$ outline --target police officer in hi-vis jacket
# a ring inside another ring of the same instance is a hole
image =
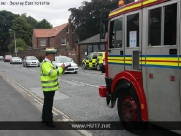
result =
[[[47,48],[45,51],[45,58],[41,64],[40,73],[41,84],[42,86],[44,97],[44,102],[42,112],[42,123],[46,123],[47,126],[51,127],[55,127],[54,123],[53,122],[53,116],[52,112],[53,102],[55,91],[59,89],[59,87],[58,76],[63,74],[65,69],[68,67],[65,65],[71,65],[69,64],[63,64],[59,67],[57,67],[51,63],[55,60],[55,57],[57,50],[53,48]]]

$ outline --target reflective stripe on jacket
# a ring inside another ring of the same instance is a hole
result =
[[[43,91],[47,92],[50,91],[54,91],[58,90],[59,86],[58,80],[58,76],[63,74],[63,70],[62,67],[60,67],[56,68],[53,64],[49,62],[44,60],[41,65],[40,72],[40,78],[42,86]]]

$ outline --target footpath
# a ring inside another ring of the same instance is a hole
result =
[[[12,86],[1,76],[0,77],[0,136],[80,136],[84,135],[75,130],[65,130],[57,129],[58,126],[55,127],[55,129],[49,127],[42,123],[41,122],[41,112],[29,101]]]

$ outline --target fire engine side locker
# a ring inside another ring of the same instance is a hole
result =
[[[148,119],[151,121],[181,121],[181,97],[180,86],[181,82],[180,80],[181,74],[180,70],[179,61],[178,62],[178,68],[177,66],[175,67],[171,66],[173,62],[169,64],[169,60],[171,61],[175,60],[174,64],[175,62],[176,64],[179,59],[178,55],[179,56],[181,51],[180,46],[181,41],[180,40],[180,34],[181,30],[180,25],[180,9],[181,5],[179,0],[174,0],[163,4],[159,4],[152,7],[144,8],[143,11],[143,16],[144,20],[143,25],[143,35],[147,35],[146,37],[148,37],[148,26],[149,20],[150,22],[148,15],[149,10],[150,10],[168,5],[172,3],[177,3],[177,39],[176,44],[178,45],[173,45],[153,46],[149,45],[148,39],[142,39],[142,54],[143,52],[142,58],[145,59],[145,63],[142,63],[143,84],[145,91],[147,101],[148,113]],[[164,63],[164,61],[168,61],[168,63]],[[163,26],[161,30],[163,30]]]

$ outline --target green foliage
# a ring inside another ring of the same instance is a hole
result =
[[[19,15],[14,14],[11,12],[5,10],[1,10],[3,11],[0,11],[0,44],[1,48],[0,46],[1,49],[6,51],[7,50],[8,50],[6,45],[5,44],[6,40],[9,38],[9,34],[8,30],[11,28],[12,22],[13,19],[19,16]]]
[[[18,48],[18,50],[24,50],[28,49],[28,46],[23,39],[19,38],[20,39],[16,39],[16,48]],[[15,41],[13,40],[8,46],[9,51],[14,52],[15,48]]]
[[[33,27],[31,28],[36,28],[38,23],[38,21],[32,17],[30,16],[28,16],[27,18],[26,13],[24,13],[20,16],[23,17],[27,22],[28,23]]]
[[[84,1],[81,6],[77,9],[78,8],[70,8],[69,11],[71,11],[72,22],[76,27],[77,25],[77,34],[79,35],[79,39],[82,40],[83,40],[99,33],[100,27],[100,21],[101,19],[105,20],[108,19],[108,14],[114,9],[118,7],[118,1],[116,0],[93,0],[90,2]]]
[[[27,23],[27,21],[22,17],[19,17],[15,18],[12,22],[12,24],[11,29],[15,31],[16,37],[17,38],[21,38],[25,41],[28,46],[31,46],[31,40],[33,29],[31,25]],[[11,37],[13,37],[13,33],[11,33]]]
[[[52,27],[52,25],[45,19],[41,20],[43,21],[38,22],[36,28],[41,29],[51,29]]]
[[[52,28],[52,27],[49,22],[44,19],[42,21],[38,22],[37,20],[30,16],[28,16],[27,18],[26,13],[20,14],[22,15],[14,14],[11,12],[4,10],[2,11],[0,11],[0,49],[4,51],[8,51],[8,45],[11,41],[9,40],[14,38],[14,34],[13,32],[9,32],[9,29],[11,29],[15,31],[16,38],[20,38],[24,40],[28,46],[32,46],[32,39],[33,29],[36,28],[41,28],[43,29]]]

